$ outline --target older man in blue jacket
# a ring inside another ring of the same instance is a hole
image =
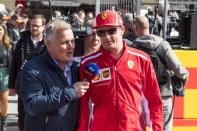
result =
[[[74,36],[70,25],[60,20],[55,20],[47,25],[45,31],[45,37],[46,51],[41,55],[27,62],[24,67],[22,71],[21,82],[21,96],[23,101],[26,114],[25,119],[25,131],[75,131],[77,123],[78,109],[78,101],[79,97],[83,96],[86,92],[89,87],[89,82],[85,81],[77,82],[79,80],[78,75],[78,64],[73,59],[73,55],[75,47]]]

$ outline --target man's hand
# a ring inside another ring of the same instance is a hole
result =
[[[17,4],[16,7],[16,9],[22,8],[24,6],[21,4]]]
[[[73,86],[75,89],[77,93],[78,98],[79,97],[81,97],[88,91],[86,90],[90,87],[89,86],[90,83],[86,81],[82,81],[80,82],[76,82]]]

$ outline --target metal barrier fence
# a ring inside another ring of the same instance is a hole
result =
[[[100,11],[109,10],[123,11],[123,13],[130,12],[132,12],[133,5],[135,1],[136,0],[101,0],[100,5],[101,3],[100,10]]]

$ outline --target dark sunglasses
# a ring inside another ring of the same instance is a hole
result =
[[[104,37],[108,34],[109,35],[113,35],[117,33],[117,28],[110,28],[112,29],[102,30],[97,30],[97,35],[100,37]]]

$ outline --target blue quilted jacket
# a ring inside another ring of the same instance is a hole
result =
[[[77,123],[78,111],[78,105],[79,103],[77,95],[74,88],[68,84],[64,76],[64,72],[57,65],[49,55],[46,50],[43,54],[27,62],[24,67],[22,71],[20,83],[21,85],[21,92],[20,90],[22,100],[23,100],[25,112],[26,112],[25,119],[25,131],[75,131]],[[71,67],[72,79],[72,83],[73,83],[79,80],[78,69],[78,63],[74,62]]]

